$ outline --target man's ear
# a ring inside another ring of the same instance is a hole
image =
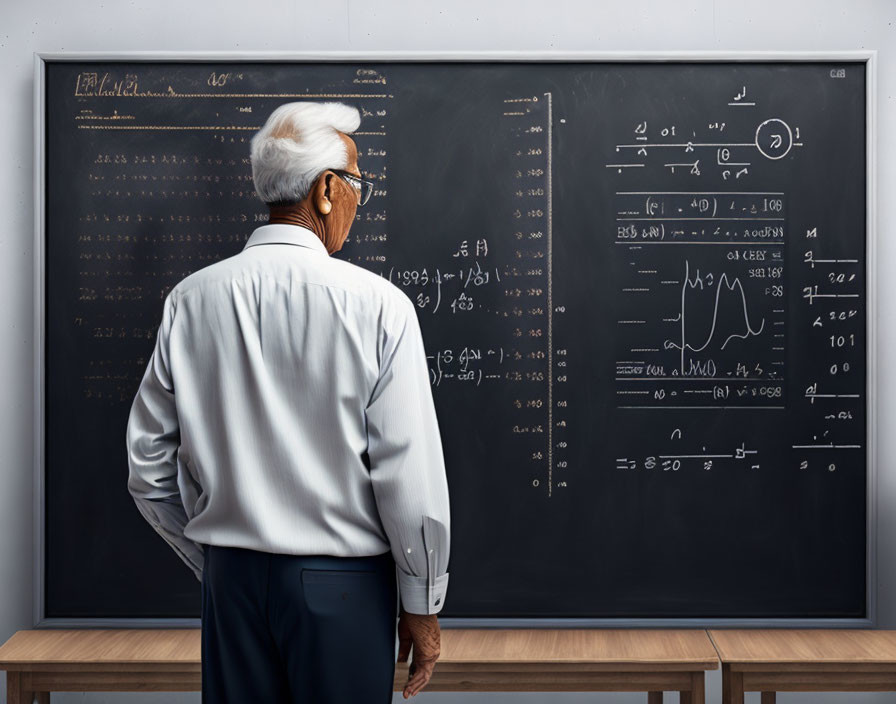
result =
[[[329,198],[330,192],[330,180],[336,175],[328,171],[321,175],[315,184],[314,189],[314,204],[318,211],[323,215],[329,214],[332,209],[332,204]]]

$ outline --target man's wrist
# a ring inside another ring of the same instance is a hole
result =
[[[431,589],[425,577],[417,577],[406,572],[397,565],[400,597],[403,609],[409,613],[421,615],[437,614],[442,609],[448,582],[448,573],[441,575],[435,579]]]

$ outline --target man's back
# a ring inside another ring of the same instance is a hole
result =
[[[343,261],[331,258],[312,232],[289,225],[267,225],[258,234],[288,233],[305,247],[278,243],[248,244],[242,253],[194,273],[178,285],[175,294],[176,316],[170,339],[171,369],[181,423],[181,458],[198,484],[208,489],[197,501],[185,534],[198,542],[293,554],[373,555],[390,549],[378,515],[367,468],[361,458],[368,445],[363,410],[376,382],[383,329],[395,329],[396,315],[403,316],[402,292],[377,275]]]

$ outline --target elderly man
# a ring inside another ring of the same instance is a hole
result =
[[[362,178],[351,133],[361,124],[358,110],[340,103],[295,102],[278,107],[250,143],[255,190],[270,209],[269,221],[252,232],[241,252],[196,271],[177,284],[166,297],[155,346],[131,408],[127,430],[129,489],[141,513],[202,582],[202,700],[213,704],[288,702],[341,704],[391,701],[396,653],[396,611],[399,661],[414,653],[403,697],[415,696],[429,681],[441,645],[438,618],[447,589],[450,516],[444,462],[422,339],[414,302],[389,281],[356,265],[328,256],[342,247],[359,208],[369,200],[373,185]]]

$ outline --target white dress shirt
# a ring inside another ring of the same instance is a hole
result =
[[[155,346],[130,411],[127,429],[128,487],[141,513],[201,580],[204,544],[241,547],[275,553],[368,556],[391,551],[396,563],[401,601],[408,613],[439,613],[447,590],[450,524],[448,487],[427,362],[415,305],[399,287],[362,267],[331,257],[313,230],[291,224],[268,224],[255,229],[241,252],[190,274],[166,296]]]

